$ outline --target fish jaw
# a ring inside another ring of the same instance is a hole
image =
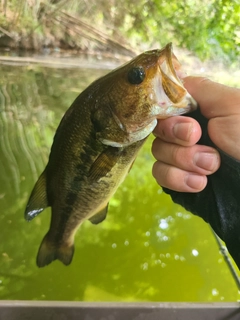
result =
[[[186,75],[182,68],[180,63],[172,51],[172,43],[169,43],[162,49],[164,54],[159,57],[158,64],[159,73],[160,77],[154,77],[153,82],[153,91],[155,94],[155,100],[157,103],[152,106],[150,114],[158,119],[168,118],[167,117],[179,115],[193,111],[197,108],[197,103],[184,87],[182,81],[182,80]]]
[[[128,133],[127,137],[122,141],[116,141],[108,139],[100,138],[98,139],[105,145],[106,145],[119,148],[126,147],[138,141],[140,141],[144,139],[152,133],[157,124],[157,119],[153,119],[148,125],[144,126],[144,128],[139,130],[133,131],[130,133]]]
[[[157,78],[153,80],[153,89],[155,93],[155,99],[156,103],[152,105],[151,111],[150,115],[158,119],[162,119],[190,112],[197,108],[197,104],[196,102],[182,85],[181,83],[173,83],[174,89],[175,90],[180,92],[181,96],[184,89],[184,95],[180,99],[175,102],[174,103],[166,93],[163,88],[161,79]]]

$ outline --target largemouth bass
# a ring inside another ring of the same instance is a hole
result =
[[[180,63],[172,52],[172,47],[171,43],[160,50],[152,50],[139,55],[128,63],[118,68],[94,82],[79,95],[64,115],[56,132],[50,154],[48,164],[36,183],[29,199],[25,213],[25,219],[29,221],[37,215],[47,207],[51,205],[52,211],[50,229],[43,239],[37,255],[37,266],[42,267],[58,259],[66,265],[70,264],[74,253],[74,235],[81,223],[87,219],[96,224],[104,220],[107,214],[108,202],[129,171],[139,151],[149,134],[153,131],[159,118],[164,118],[185,113],[195,108],[195,103],[182,84]]]

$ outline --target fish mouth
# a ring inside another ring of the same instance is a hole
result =
[[[183,78],[187,76],[187,74],[182,70],[182,66],[173,52],[173,48],[172,43],[168,43],[163,50],[165,50],[166,54],[167,62],[170,68],[172,73],[178,81]]]
[[[168,43],[162,50],[162,54],[159,58],[158,62],[159,70],[161,75],[162,81],[161,85],[163,89],[165,94],[172,103],[172,107],[179,108],[183,109],[183,113],[190,111],[195,110],[197,105],[195,101],[186,90],[183,85],[182,80],[187,74],[182,70],[181,65],[177,58],[174,54],[172,48],[172,43]],[[179,110],[176,114],[180,114]]]

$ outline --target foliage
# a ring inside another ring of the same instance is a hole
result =
[[[148,48],[154,45],[161,46],[171,41],[181,47],[186,48],[194,52],[202,59],[219,57],[226,61],[232,61],[237,60],[240,52],[240,5],[239,0],[180,0],[176,1],[155,0],[151,1],[147,0],[86,0],[47,0],[43,1],[37,0],[6,0],[2,2],[4,7],[0,8],[7,18],[8,24],[7,28],[5,18],[0,18],[0,26],[10,31],[19,26],[19,31],[23,26],[30,33],[41,27],[44,37],[46,32],[56,35],[56,19],[62,10],[83,20],[91,26],[100,30],[120,42],[122,37],[127,37],[132,47],[143,49]],[[91,46],[89,39],[83,42],[76,40],[85,36],[78,34],[74,36],[74,31],[59,23],[57,28],[67,30],[64,41],[84,47]],[[109,48],[107,43],[104,48]]]
[[[139,40],[143,40],[153,42],[158,41],[162,45],[167,42],[172,41],[178,45],[187,48],[196,53],[203,59],[210,58],[221,57],[225,59],[234,60],[239,56],[240,50],[240,4],[238,0],[190,0],[168,1],[161,0],[147,1],[142,0],[139,5],[139,1],[129,1],[128,9],[128,13],[132,21],[132,25],[128,27],[127,31],[130,35],[137,36]]]

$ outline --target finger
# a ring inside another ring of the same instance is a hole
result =
[[[202,114],[207,118],[211,118],[223,116],[226,116],[230,114],[240,114],[240,89],[236,88],[229,87],[212,81],[206,78],[202,77],[194,77],[190,76],[183,79],[184,85],[188,91],[198,103],[200,106]]]
[[[152,152],[154,157],[159,161],[186,171],[190,171],[196,173],[196,174],[207,175],[211,174],[218,170],[220,166],[220,157],[218,152],[214,148],[202,145],[196,145],[189,147],[185,147],[174,144],[164,142],[157,137],[152,144]]]
[[[193,145],[200,139],[201,135],[201,128],[198,122],[192,118],[181,116],[172,117],[162,120],[158,120],[157,126],[155,128],[153,132],[155,135],[164,141],[177,144],[184,146],[189,146]]]
[[[206,187],[207,183],[207,177],[204,175],[200,175],[190,172],[185,171],[167,164],[156,161],[153,166],[152,173],[156,180],[158,184],[169,189],[180,192],[189,192],[193,193],[202,191]]]

